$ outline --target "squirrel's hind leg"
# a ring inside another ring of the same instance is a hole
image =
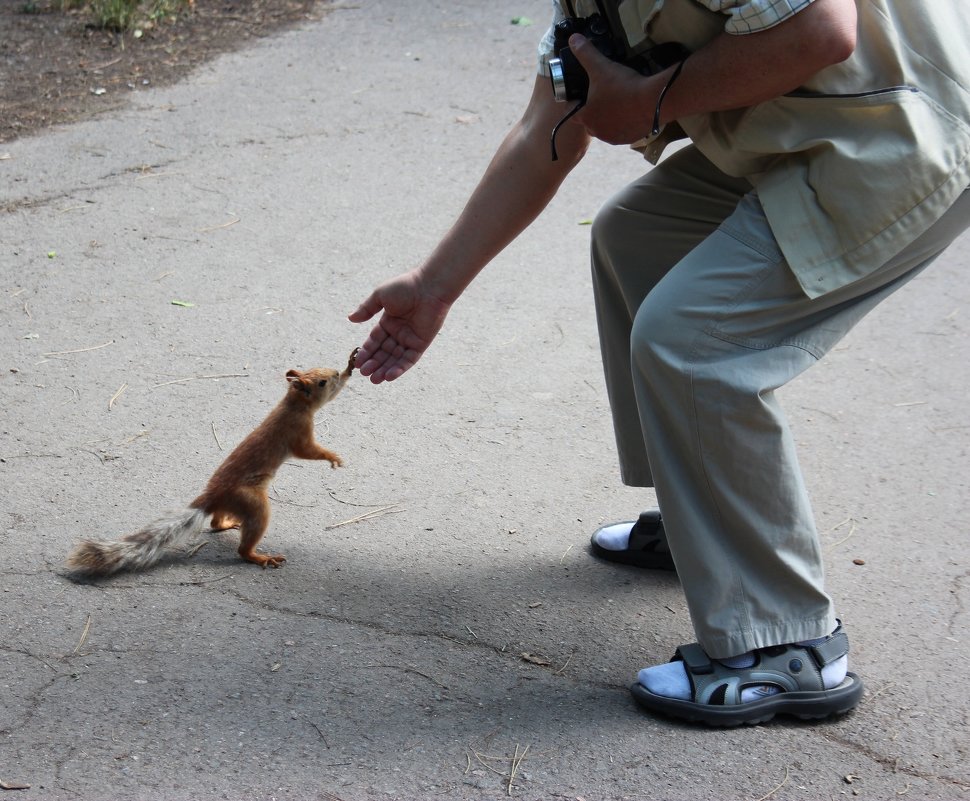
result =
[[[210,526],[211,530],[216,532],[239,528],[241,524],[239,518],[229,512],[221,510],[213,510]]]
[[[240,543],[238,551],[241,558],[265,568],[269,566],[275,568],[281,566],[286,558],[281,554],[267,554],[257,553],[255,549],[262,538],[269,524],[270,512],[270,506],[268,497],[264,491],[253,489],[246,492],[240,499],[241,507],[239,513],[241,518],[240,529]]]

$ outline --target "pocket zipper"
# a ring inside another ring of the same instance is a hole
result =
[[[913,93],[920,93],[921,90],[917,87],[909,85],[901,85],[866,92],[850,93],[826,93],[812,92],[805,90],[796,90],[785,95],[787,97],[813,99],[837,99],[841,98],[848,99],[856,99],[870,97],[877,97],[884,94],[889,94],[907,91]]]

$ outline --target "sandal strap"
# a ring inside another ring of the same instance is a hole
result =
[[[807,692],[825,690],[821,674],[822,667],[848,654],[848,637],[839,625],[835,632],[817,645],[792,644],[754,650],[755,663],[748,668],[731,668],[716,660],[712,660],[698,643],[679,646],[673,659],[682,661],[692,688],[692,699],[695,703],[723,706],[740,704],[741,691],[746,687],[760,685],[774,685],[784,692]]]
[[[820,668],[825,666],[848,654],[849,648],[848,637],[839,624],[835,632],[818,645],[807,648]]]
[[[658,553],[669,553],[669,548],[667,544],[666,535],[659,510],[653,509],[642,512],[630,531],[628,549]]]
[[[697,643],[692,643],[687,645],[681,646],[677,649],[677,658],[681,659],[684,663],[689,675],[706,675],[714,673],[714,664],[703,648]]]

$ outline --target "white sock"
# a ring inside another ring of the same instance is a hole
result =
[[[627,549],[631,532],[635,522],[625,522],[611,525],[603,528],[596,532],[595,540],[598,545],[606,550],[615,551],[622,551]]]
[[[680,700],[691,700],[691,686],[683,662],[676,661],[640,670],[638,676],[639,683],[655,694]],[[824,689],[830,689],[839,685],[844,680],[847,673],[848,659],[846,655],[822,667],[821,673]],[[782,692],[780,688],[770,685],[762,685],[743,689],[741,693],[741,703],[747,703]],[[739,656],[718,660],[723,664],[731,668],[743,668],[752,666],[756,660],[752,651]],[[825,638],[800,642],[800,645],[812,646],[822,642]]]

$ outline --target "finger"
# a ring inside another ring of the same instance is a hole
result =
[[[375,354],[372,360],[373,367],[371,371],[371,381],[375,383],[393,380],[401,375],[408,368],[400,366],[405,351],[401,345],[389,337],[383,342],[381,351]]]
[[[403,373],[407,368],[397,370],[397,364],[407,353],[406,349],[390,334],[378,325],[372,332],[366,343],[365,357],[360,367],[360,374],[371,379],[371,383],[378,384],[384,381],[392,381]],[[389,373],[392,377],[388,378]]]
[[[383,308],[383,304],[376,298],[376,293],[372,293],[369,297],[362,302],[355,310],[348,315],[349,321],[357,323],[364,322],[370,319]]]
[[[384,364],[387,360],[388,356],[385,352],[378,350],[364,361],[360,368],[360,373],[366,377],[375,374]]]
[[[372,378],[381,368],[386,359],[379,355],[379,356],[370,358],[360,366],[359,371],[362,376]]]
[[[394,381],[406,372],[409,366],[399,365],[395,365],[395,366],[387,370],[384,376],[384,379],[389,382]]]
[[[374,356],[373,363],[381,362],[371,374],[370,379],[373,383],[379,383],[383,381],[394,381],[414,366],[421,356],[421,351],[406,347],[390,337],[382,344],[382,351]]]
[[[371,382],[377,384],[385,381],[390,382],[395,380],[404,374],[414,364],[402,362],[396,359],[380,368],[370,377]]]
[[[363,375],[369,375],[385,357],[382,356],[378,362],[374,361],[375,357],[383,353],[382,347],[384,342],[388,337],[388,332],[379,325],[373,328],[364,342],[359,348],[355,365]]]
[[[373,384],[379,384],[385,381],[388,373],[391,368],[389,355],[383,352],[374,357],[368,364],[367,376]]]

